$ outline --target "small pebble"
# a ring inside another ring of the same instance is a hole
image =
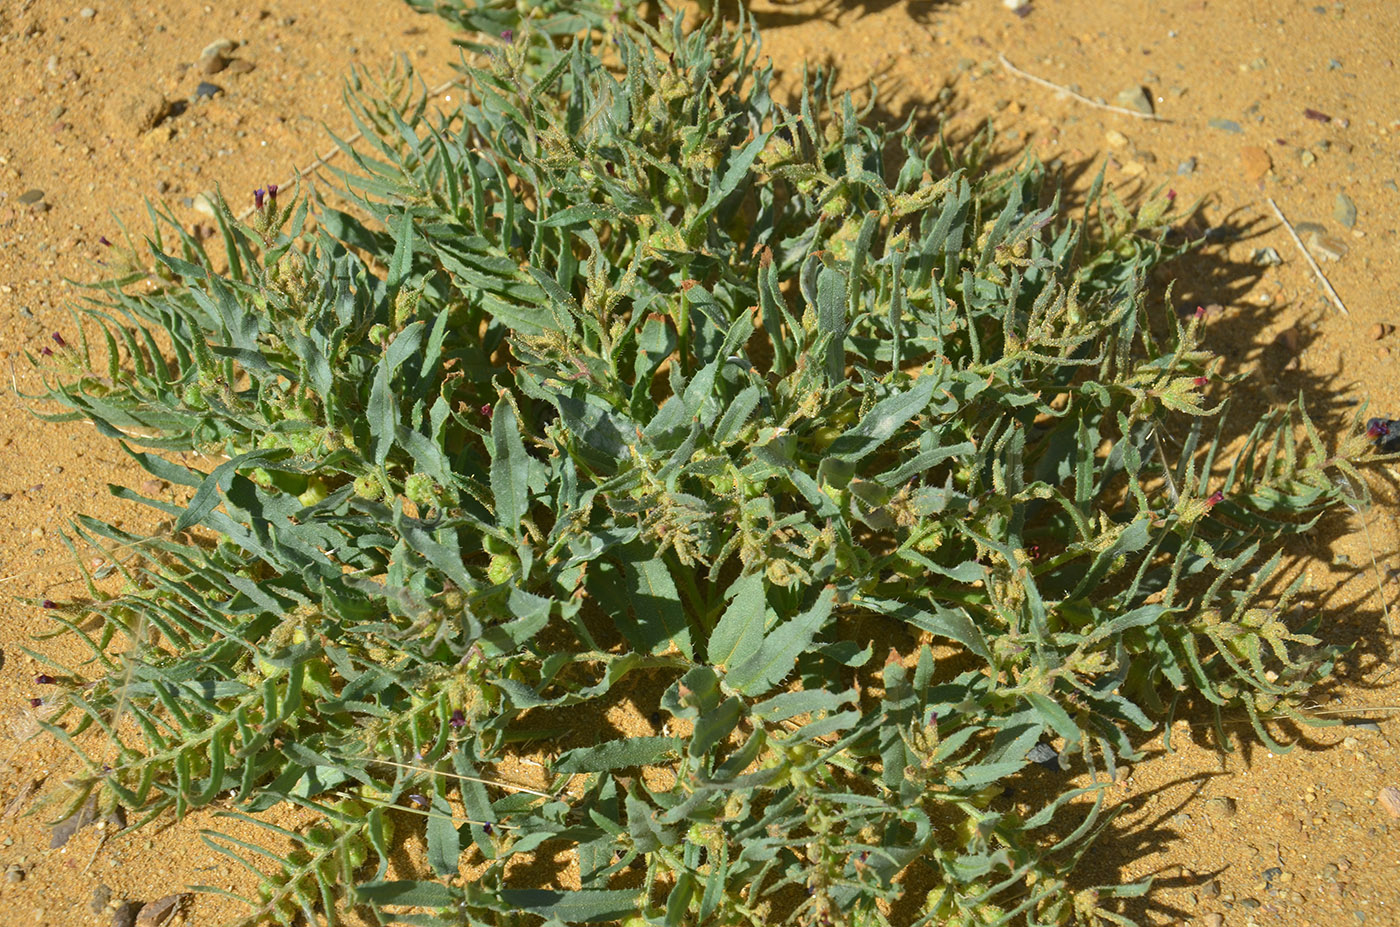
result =
[[[1208,123],[1210,127],[1232,133],[1242,133],[1242,127],[1236,121],[1219,118],[1212,118]]]
[[[17,864],[13,864],[7,868],[5,875],[6,882],[17,883],[23,881],[25,877],[25,872],[23,868]]]
[[[79,14],[82,19],[92,19],[96,14],[96,10],[90,7],[85,7],[80,10]]]
[[[1381,733],[1381,728],[1377,722],[1364,719],[1349,719],[1343,722],[1347,726],[1357,730],[1376,733]],[[1387,334],[1394,328],[1378,323],[1371,329],[1372,337],[1378,340]],[[1380,329],[1379,335],[1376,330]]]
[[[1261,146],[1243,146],[1240,150],[1241,162],[1246,179],[1252,183],[1257,182],[1265,177],[1273,167],[1271,158]]]
[[[43,190],[35,188],[22,193],[17,199],[19,203],[27,205],[33,204],[43,200],[45,194]]]
[[[209,192],[203,192],[194,197],[188,204],[198,211],[213,218],[217,218],[219,214],[216,204],[217,193]]]
[[[1380,322],[1373,324],[1370,330],[1370,335],[1373,340],[1379,340],[1385,337],[1389,332],[1392,327]],[[1352,726],[1360,726],[1353,724]]]
[[[1263,871],[1262,877],[1266,883],[1272,882],[1283,874],[1282,868],[1275,866]]]
[[[237,59],[230,62],[226,71],[231,74],[244,74],[250,72],[255,69],[255,65],[251,62],[241,59]]]
[[[1207,882],[1201,887],[1200,894],[1206,898],[1213,898],[1219,896],[1220,892],[1220,888],[1218,880],[1212,879]]]
[[[1381,790],[1378,796],[1378,800],[1391,817],[1396,818],[1400,818],[1400,790],[1393,786],[1389,786]]]
[[[223,88],[210,82],[203,81],[198,84],[195,90],[192,99],[197,100],[211,99],[215,96],[224,92]]]
[[[100,915],[106,910],[111,900],[112,895],[112,891],[110,887],[104,884],[100,884],[93,892],[89,905],[90,912],[95,915]]]
[[[1338,193],[1335,201],[1333,214],[1335,219],[1346,228],[1353,228],[1356,222],[1357,214],[1357,209],[1353,201],[1344,193]]]
[[[1155,114],[1150,97],[1142,86],[1136,86],[1121,91],[1116,97],[1116,101],[1120,106],[1150,116]]]
[[[1206,915],[1203,921],[1204,927],[1221,927],[1224,923],[1224,916],[1218,912],[1214,912]]]
[[[1179,175],[1188,175],[1192,173],[1196,170],[1198,162],[1197,158],[1193,156],[1188,158],[1180,163],[1177,167],[1176,172]]]
[[[1334,236],[1312,233],[1305,240],[1305,244],[1314,257],[1324,261],[1339,261],[1348,253],[1349,249],[1346,243]]]

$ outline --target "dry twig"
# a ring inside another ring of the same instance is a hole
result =
[[[1004,54],[999,54],[1000,61],[1004,68],[1014,75],[1071,97],[1077,101],[1089,106],[1149,121],[1171,122],[1153,113],[1144,113],[1139,111],[1102,103],[1084,96],[1068,88],[1022,70],[1013,65]]]
[[[1334,304],[1344,316],[1349,316],[1349,312],[1337,292],[1303,243],[1292,225],[1272,198],[1267,198],[1267,201],[1275,213],[1277,217],[1287,230],[1298,249],[1302,254],[1316,277],[1322,284]]]

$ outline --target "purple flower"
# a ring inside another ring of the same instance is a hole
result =
[[[42,707],[44,703],[42,698],[30,698],[29,701],[29,705],[33,708],[37,708]]]
[[[278,191],[278,184],[269,184],[267,187],[267,192],[270,199],[275,202]]]
[[[487,836],[491,836],[493,833],[493,825],[489,822],[485,822],[482,826],[483,831]]]
[[[408,796],[411,802],[415,805],[420,807],[424,807],[428,806],[429,802],[425,796],[415,793]]]
[[[266,191],[264,188],[259,188],[254,191],[255,209],[260,210],[263,208]]]
[[[1217,490],[1207,500],[1208,505],[1212,507],[1224,500],[1224,496],[1223,491]]]
[[[54,332],[51,337],[54,342],[61,348],[65,348],[68,346],[66,341],[59,332]]]
[[[41,607],[47,609],[55,609],[59,607],[55,602],[51,600],[46,599],[41,602]]]
[[[100,236],[98,240],[99,244],[105,247],[112,247],[112,242],[108,240],[105,236]]]
[[[454,728],[460,728],[465,726],[466,724],[464,713],[461,709],[453,711],[449,724]]]
[[[507,29],[500,32],[500,37],[505,43],[513,43],[514,33],[512,29]]]
[[[40,352],[42,356],[48,357],[53,355],[53,350],[45,345]]]
[[[36,675],[34,678],[35,684],[46,685],[53,684],[56,680],[50,675],[41,673]]]

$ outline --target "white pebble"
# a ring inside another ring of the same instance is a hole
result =
[[[90,7],[86,7],[81,9],[79,14],[81,18],[90,19],[96,15],[96,10]]]

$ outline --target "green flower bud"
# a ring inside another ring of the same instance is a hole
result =
[[[437,487],[432,478],[425,474],[415,473],[405,479],[404,488],[404,494],[411,501],[421,506],[433,504],[436,500],[437,492]]]
[[[383,487],[378,477],[372,473],[357,477],[354,481],[353,490],[356,496],[372,501],[376,501],[383,497],[384,493]]]

